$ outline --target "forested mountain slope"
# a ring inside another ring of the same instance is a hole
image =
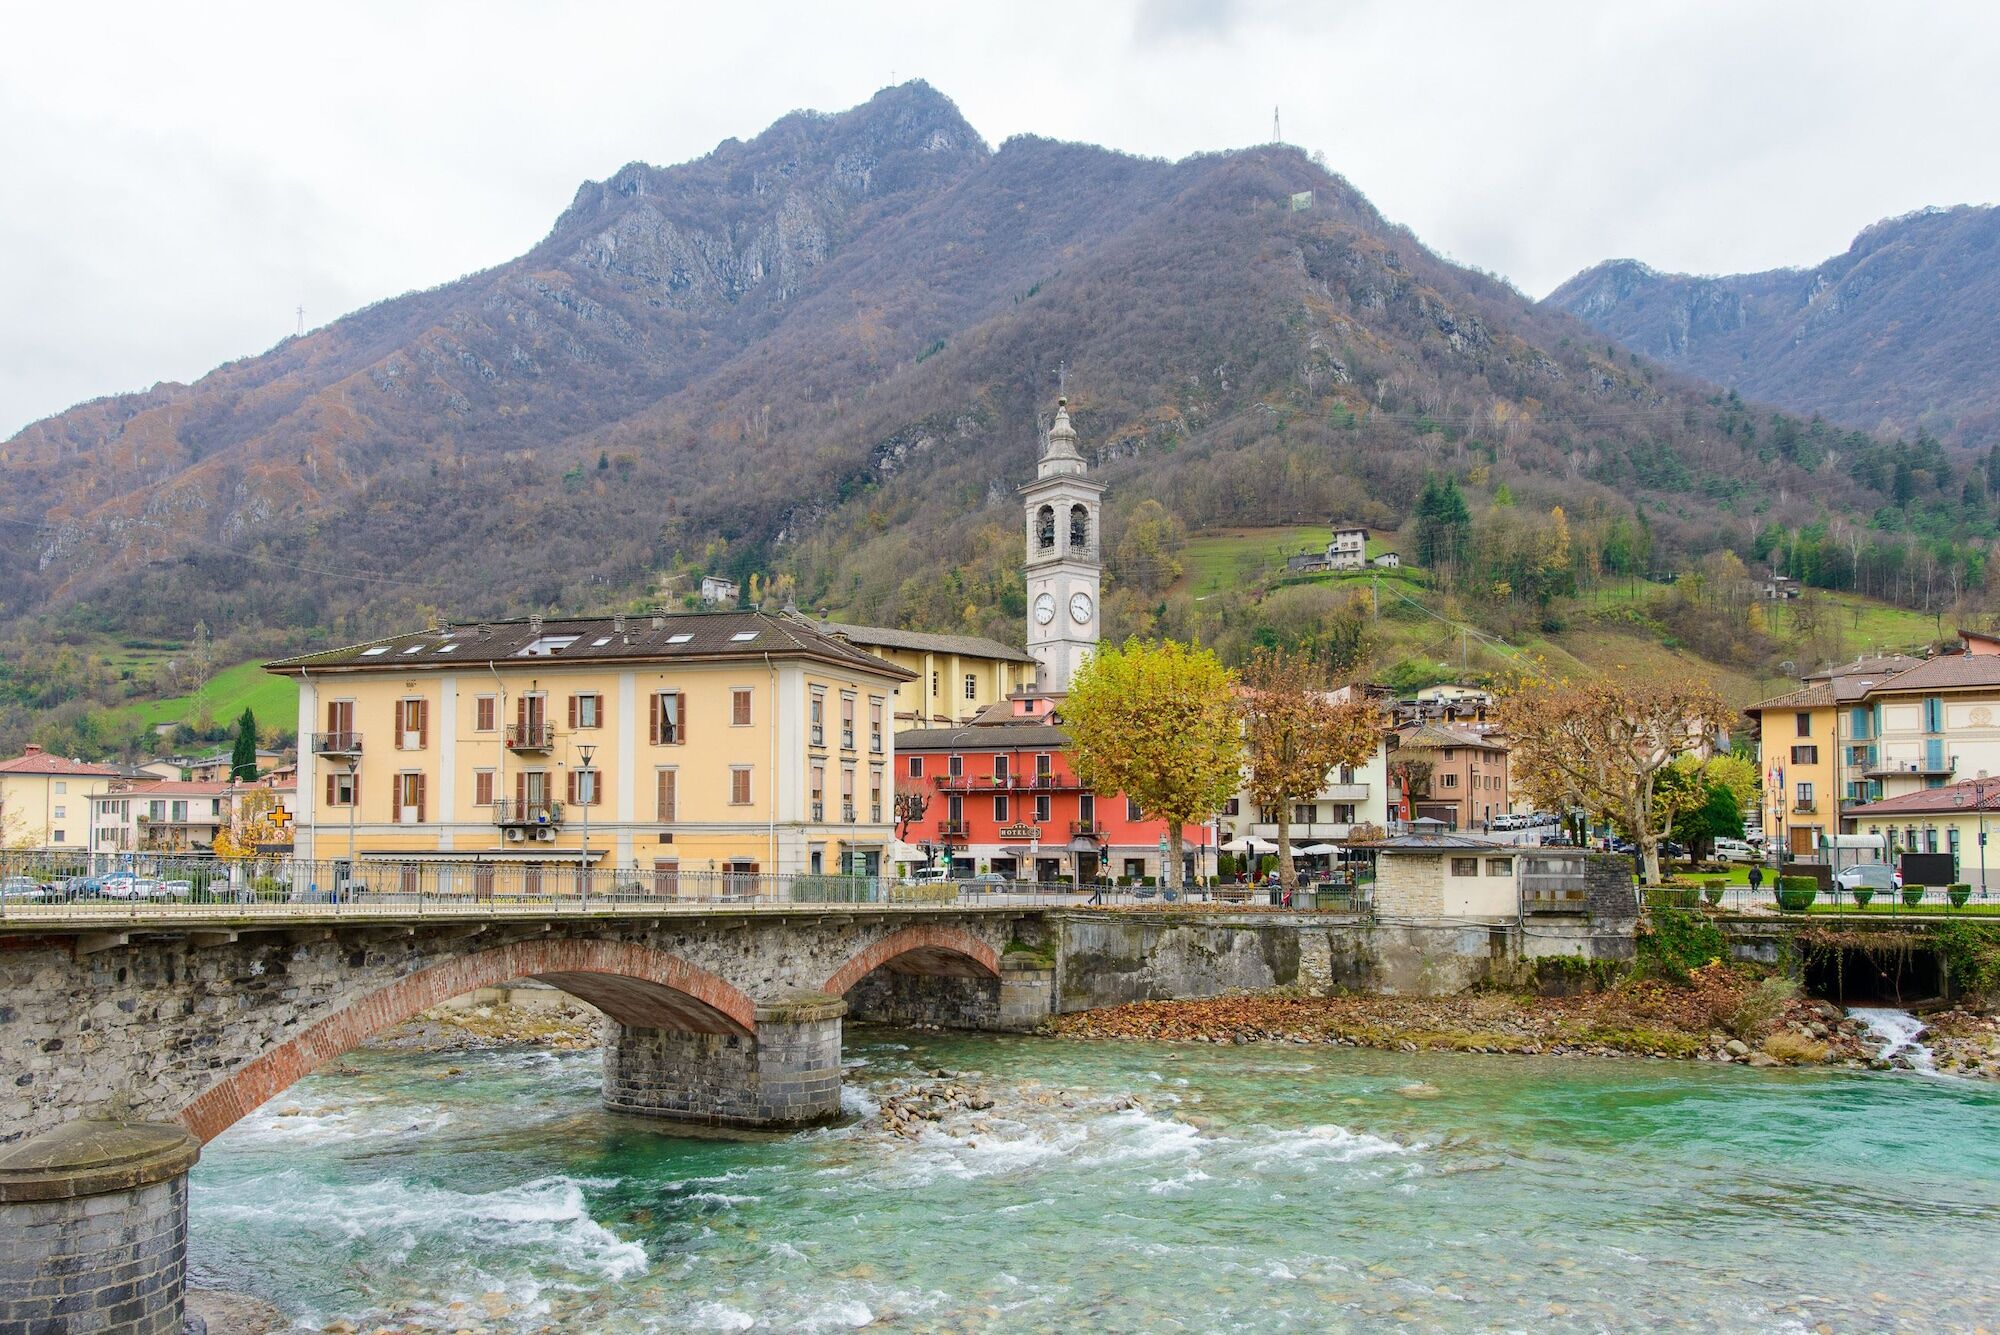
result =
[[[680,167],[631,166],[583,188],[543,242],[516,262],[373,306],[187,385],[92,402],[32,425],[0,448],[0,616],[53,633],[92,628],[186,637],[197,618],[217,637],[260,626],[344,640],[433,611],[461,619],[534,610],[575,612],[661,598],[661,573],[710,568],[774,578],[801,603],[904,624],[1019,636],[1019,531],[1012,490],[1027,478],[1061,371],[1080,435],[1110,493],[1108,629],[1197,632],[1231,606],[1172,602],[1174,534],[1221,525],[1353,519],[1384,529],[1408,522],[1431,474],[1462,483],[1470,512],[1432,564],[1477,607],[1536,597],[1606,572],[1674,569],[1713,551],[1849,524],[1885,550],[1991,532],[1993,505],[1948,458],[1898,479],[1877,441],[1761,410],[1626,354],[1493,278],[1443,262],[1297,149],[1276,145],[1170,163],[1027,137],[990,150],[945,97],[915,82],[836,116],[801,113]],[[1553,506],[1563,507],[1560,552],[1547,539]]]

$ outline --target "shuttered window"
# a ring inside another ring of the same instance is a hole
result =
[[[494,804],[495,772],[489,769],[475,770],[474,779],[474,805],[486,806]]]
[[[735,805],[749,805],[751,801],[751,768],[747,766],[732,766],[730,770],[730,804]]]
[[[497,706],[497,698],[491,695],[479,695],[475,701],[475,731],[490,732],[496,730]]]
[[[567,778],[567,800],[571,805],[596,806],[601,804],[602,788],[600,773],[593,769],[570,769]]]
[[[747,688],[732,688],[731,695],[732,725],[740,727],[750,726],[752,722],[751,701],[751,690]]]
[[[598,693],[581,693],[569,696],[568,709],[568,726],[572,729],[596,729],[602,727],[603,709],[603,697]]]
[[[656,819],[664,824],[677,821],[677,771],[670,769],[660,769],[656,775]]]
[[[657,692],[651,695],[649,739],[655,745],[685,745],[688,730],[685,694],[680,692]]]

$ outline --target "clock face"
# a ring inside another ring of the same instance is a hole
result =
[[[1037,599],[1034,606],[1034,614],[1037,621],[1045,625],[1051,622],[1054,617],[1056,608],[1055,601],[1052,594],[1044,592]]]
[[[1087,624],[1092,614],[1093,606],[1090,596],[1083,592],[1078,592],[1070,599],[1070,613],[1074,621],[1080,625]]]

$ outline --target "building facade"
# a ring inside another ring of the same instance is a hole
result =
[[[922,632],[818,620],[808,622],[819,630],[839,638],[911,674],[896,689],[892,708],[898,729],[967,723],[1035,680],[1036,660],[1024,651],[986,637]]]
[[[1498,738],[1467,728],[1438,723],[1424,723],[1396,734],[1396,749],[1399,759],[1417,763],[1424,771],[1422,786],[1398,796],[1406,819],[1429,819],[1441,822],[1448,831],[1487,829],[1494,818],[1510,811],[1508,748]]]
[[[923,809],[897,831],[911,863],[947,867],[959,878],[988,873],[1040,883],[1155,878],[1163,874],[1166,823],[1145,819],[1122,794],[1100,795],[1085,787],[1070,764],[1070,738],[1053,718],[1054,698],[1028,690],[993,709],[971,726],[907,731],[898,735],[898,790],[920,798]],[[1182,829],[1184,869],[1192,876],[1214,872],[1212,829],[1191,823]]]
[[[1989,897],[1992,886],[2000,885],[2000,861],[1989,865],[1989,835],[2000,830],[2000,776],[1917,790],[1881,800],[1849,806],[1843,814],[1852,827],[1848,833],[1876,836],[1883,840],[1883,853],[1893,864],[1902,852],[1949,853],[1957,859],[1957,878],[1973,886],[1981,899]]]
[[[1350,839],[1358,829],[1382,832],[1391,818],[1386,735],[1378,739],[1373,753],[1362,765],[1342,767],[1329,773],[1323,786],[1310,798],[1291,802],[1289,836],[1292,847]],[[1225,805],[1217,820],[1222,844],[1246,837],[1277,842],[1277,813],[1259,807],[1249,791],[1246,768],[1245,784]],[[1356,687],[1349,687],[1329,694],[1337,700]]]
[[[1101,484],[1090,481],[1067,411],[1067,399],[1061,399],[1034,478],[1021,489],[1026,523],[1027,651],[1041,669],[1037,685],[1046,692],[1064,693],[1100,638],[1101,532]]]
[[[113,781],[106,790],[90,797],[90,851],[97,862],[135,853],[204,853],[212,851],[217,834],[231,823],[231,792],[251,785],[232,785],[225,781],[191,781],[150,778]]]
[[[84,849],[88,845],[91,814],[89,799],[126,773],[119,767],[79,761],[51,754],[38,745],[28,744],[22,755],[0,762],[0,848]]]
[[[674,894],[682,870],[750,874],[878,870],[889,843],[895,739],[890,703],[909,673],[794,618],[755,612],[706,612],[640,617],[523,620],[424,631],[269,664],[300,683],[300,752],[294,849],[299,859],[448,860],[502,864],[610,867]]]

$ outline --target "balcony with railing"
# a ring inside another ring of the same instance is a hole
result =
[[[1010,789],[1010,780],[1005,776],[959,774],[939,776],[933,781],[941,791],[962,793],[969,792],[1004,792]]]
[[[969,823],[963,819],[957,820],[946,819],[940,823],[939,832],[941,836],[959,837],[963,838],[969,835],[970,831]]]
[[[823,822],[825,818],[825,804],[823,800],[812,800],[810,804],[810,820],[815,823]]]
[[[506,729],[505,744],[507,751],[515,753],[545,753],[553,749],[554,729],[552,724],[544,722],[519,725],[509,725]]]
[[[1868,765],[1863,774],[1870,778],[1901,776],[1948,776],[1956,771],[1956,755],[1930,755],[1914,759],[1881,758]]]
[[[825,744],[825,729],[822,723],[812,723],[810,727],[809,745],[818,748],[823,748]]]
[[[852,824],[857,822],[857,808],[852,802],[842,804],[842,820],[846,823]]]
[[[312,736],[312,754],[333,757],[359,756],[363,749],[361,732],[349,731],[316,732]]]
[[[1791,813],[1796,814],[1816,814],[1819,809],[1816,799],[1795,799],[1791,807]]]
[[[1103,834],[1104,828],[1100,822],[1094,819],[1078,820],[1070,822],[1070,833],[1072,837],[1096,837]]]
[[[493,804],[493,820],[496,827],[532,826],[561,827],[564,821],[564,804],[559,801],[518,801],[511,799],[500,799]]]

